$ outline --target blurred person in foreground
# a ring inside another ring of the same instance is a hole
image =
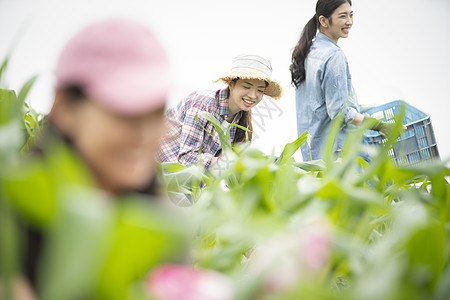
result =
[[[145,26],[134,21],[114,19],[104,21],[88,26],[73,37],[64,48],[59,58],[55,72],[56,77],[55,100],[50,114],[46,133],[3,188],[7,197],[19,215],[25,233],[23,240],[23,271],[15,281],[15,299],[32,299],[130,299],[130,285],[142,279],[153,265],[180,249],[184,234],[180,219],[161,201],[149,201],[157,195],[155,154],[158,148],[158,141],[165,131],[164,112],[170,81],[168,61],[165,51],[153,32]]]
[[[206,169],[217,166],[222,153],[222,148],[219,135],[212,123],[201,117],[196,120],[196,115],[203,111],[209,112],[220,122],[222,129],[226,130],[230,124],[236,124],[248,129],[247,136],[250,142],[252,138],[252,125],[251,110],[262,101],[264,95],[278,100],[282,95],[282,87],[278,81],[271,79],[272,67],[270,60],[260,56],[243,54],[234,58],[230,72],[214,81],[223,81],[228,87],[217,90],[195,91],[179,102],[177,106],[169,109],[166,114],[169,128],[168,133],[163,137],[157,160],[163,162],[177,162],[184,166],[202,163]],[[230,130],[230,136],[232,144],[246,141],[246,133],[243,129],[232,126]]]
[[[318,0],[316,4],[316,11],[314,15],[307,23],[303,29],[299,40],[292,53],[292,63],[290,67],[292,82],[296,89],[297,130],[299,136],[307,130],[311,136],[310,146],[305,143],[301,148],[303,161],[315,160],[323,158],[323,147],[332,121],[342,114],[345,120],[338,134],[334,150],[338,154],[342,149],[347,130],[354,125],[360,125],[364,122],[368,122],[371,129],[378,131],[388,137],[396,126],[392,123],[383,122],[373,118],[364,116],[360,112],[356,94],[352,82],[349,67],[346,56],[338,44],[339,39],[348,37],[353,23],[352,1],[348,0]]]

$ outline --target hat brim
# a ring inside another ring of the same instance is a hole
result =
[[[268,85],[265,89],[264,94],[274,99],[281,99],[283,91],[281,84],[277,81],[270,78],[264,73],[251,68],[236,68],[231,71],[231,73],[220,77],[214,80],[213,82],[223,81],[224,83],[229,84],[236,79],[253,79],[267,81]]]

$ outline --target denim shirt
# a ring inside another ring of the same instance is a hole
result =
[[[307,130],[311,136],[310,147],[306,142],[301,148],[303,159],[305,162],[310,160],[309,146],[311,149],[311,158],[314,160],[322,158],[323,145],[327,137],[331,122],[340,114],[344,114],[344,123],[338,135],[335,146],[335,151],[340,151],[343,145],[345,134],[350,122],[354,119],[357,112],[359,112],[359,107],[352,83],[347,60],[345,55],[341,48],[327,36],[319,32],[312,44],[311,49],[305,61],[306,79],[296,90],[296,98],[297,128],[299,136]]]

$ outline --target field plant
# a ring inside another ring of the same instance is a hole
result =
[[[217,120],[207,112],[201,112],[197,118],[204,118],[214,125],[221,140],[223,151],[218,165],[205,171],[202,165],[186,167],[175,163],[161,163],[161,182],[170,199],[178,205],[189,226],[140,201],[132,201],[130,205],[114,204],[105,205],[101,195],[93,191],[74,189],[66,191],[67,199],[61,206],[59,217],[49,228],[42,228],[49,238],[49,250],[41,263],[42,271],[37,293],[41,299],[198,299],[212,300],[247,299],[428,299],[445,300],[450,296],[450,188],[446,179],[450,174],[447,161],[436,160],[414,167],[397,166],[389,157],[388,150],[396,141],[395,135],[389,137],[383,147],[367,148],[361,142],[366,126],[349,133],[343,151],[337,156],[333,151],[334,139],[343,119],[336,119],[330,131],[323,160],[297,163],[292,156],[308,139],[308,132],[285,146],[283,152],[268,154],[244,144],[232,145],[230,138],[230,127],[224,131]],[[12,283],[22,264],[23,245],[15,205],[7,198],[2,185],[16,175],[12,170],[40,135],[45,118],[33,110],[25,100],[36,77],[32,77],[18,92],[3,87],[0,92],[0,299],[12,299]],[[38,203],[29,212],[36,217],[46,210],[47,199],[26,195]],[[54,157],[60,165],[70,165],[75,173],[78,165],[64,157]],[[0,70],[0,83],[4,76],[8,60],[4,60]],[[371,159],[368,163],[359,154],[370,153]],[[397,133],[401,127],[402,113],[397,118]],[[114,222],[119,214],[123,217],[118,224]],[[137,225],[139,234],[130,234]],[[109,249],[116,249],[107,255]]]
[[[243,145],[232,147],[227,131],[223,131],[213,116],[203,112],[197,117],[203,117],[213,123],[222,140],[223,152],[218,166],[203,174],[198,167],[186,167],[176,164],[163,164],[168,191],[186,193],[193,204],[188,212],[197,229],[194,236],[193,264],[198,267],[215,270],[233,279],[236,299],[448,299],[450,291],[450,189],[446,177],[450,175],[447,163],[437,160],[415,167],[397,166],[388,155],[388,150],[395,142],[395,135],[389,137],[385,145],[375,148],[364,146],[361,142],[365,130],[364,126],[350,133],[342,152],[337,159],[333,151],[334,138],[341,125],[342,119],[336,119],[331,128],[323,161],[297,162],[291,157],[299,147],[309,139],[307,131],[292,143],[286,145],[283,152],[277,157]],[[402,111],[396,118],[397,132],[401,130]],[[359,154],[369,152],[371,159],[368,163]]]
[[[8,166],[16,164],[21,156],[28,151],[40,134],[42,130],[43,116],[30,107],[25,100],[29,91],[37,77],[35,75],[25,83],[18,93],[12,90],[0,86],[0,184],[5,177],[12,175],[8,173]],[[17,225],[14,220],[9,203],[5,200],[2,189],[0,191],[0,273],[4,283],[4,287],[0,290],[2,299],[9,299],[11,295],[10,287],[12,276],[16,273],[19,266],[18,251],[19,251]],[[9,59],[7,58],[2,63],[0,67],[0,84],[4,84],[6,71]]]

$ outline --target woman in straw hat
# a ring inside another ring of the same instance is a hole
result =
[[[221,153],[221,146],[219,136],[213,125],[203,118],[199,118],[199,123],[195,118],[201,111],[207,111],[219,120],[224,127],[230,124],[238,124],[250,130],[252,129],[251,114],[251,109],[257,105],[265,95],[278,99],[282,96],[282,86],[276,81],[271,79],[272,67],[270,61],[257,55],[241,55],[234,58],[231,70],[228,74],[217,79],[227,84],[226,88],[214,91],[195,91],[182,100],[176,107],[169,109],[166,113],[169,125],[168,134],[163,138],[158,156],[158,160],[162,162],[178,162],[183,165],[195,164],[201,161],[206,168],[217,163]],[[231,143],[244,142],[246,138],[245,131],[234,126],[231,129]],[[247,138],[251,141],[252,135],[250,131]],[[205,129],[212,134],[208,135]]]
[[[347,38],[353,23],[352,1],[348,0],[318,0],[316,6],[316,12],[304,27],[299,40],[292,53],[292,63],[290,67],[292,82],[296,89],[297,128],[299,136],[307,130],[311,136],[310,149],[306,143],[301,148],[304,162],[322,158],[322,147],[327,137],[331,122],[340,114],[344,114],[344,123],[337,137],[335,148],[337,153],[341,150],[347,129],[351,124],[360,125],[364,119],[370,123],[371,129],[379,131],[384,134],[389,134],[395,125],[364,116],[359,111],[359,107],[352,83],[349,67],[345,54],[337,44],[340,38]]]

